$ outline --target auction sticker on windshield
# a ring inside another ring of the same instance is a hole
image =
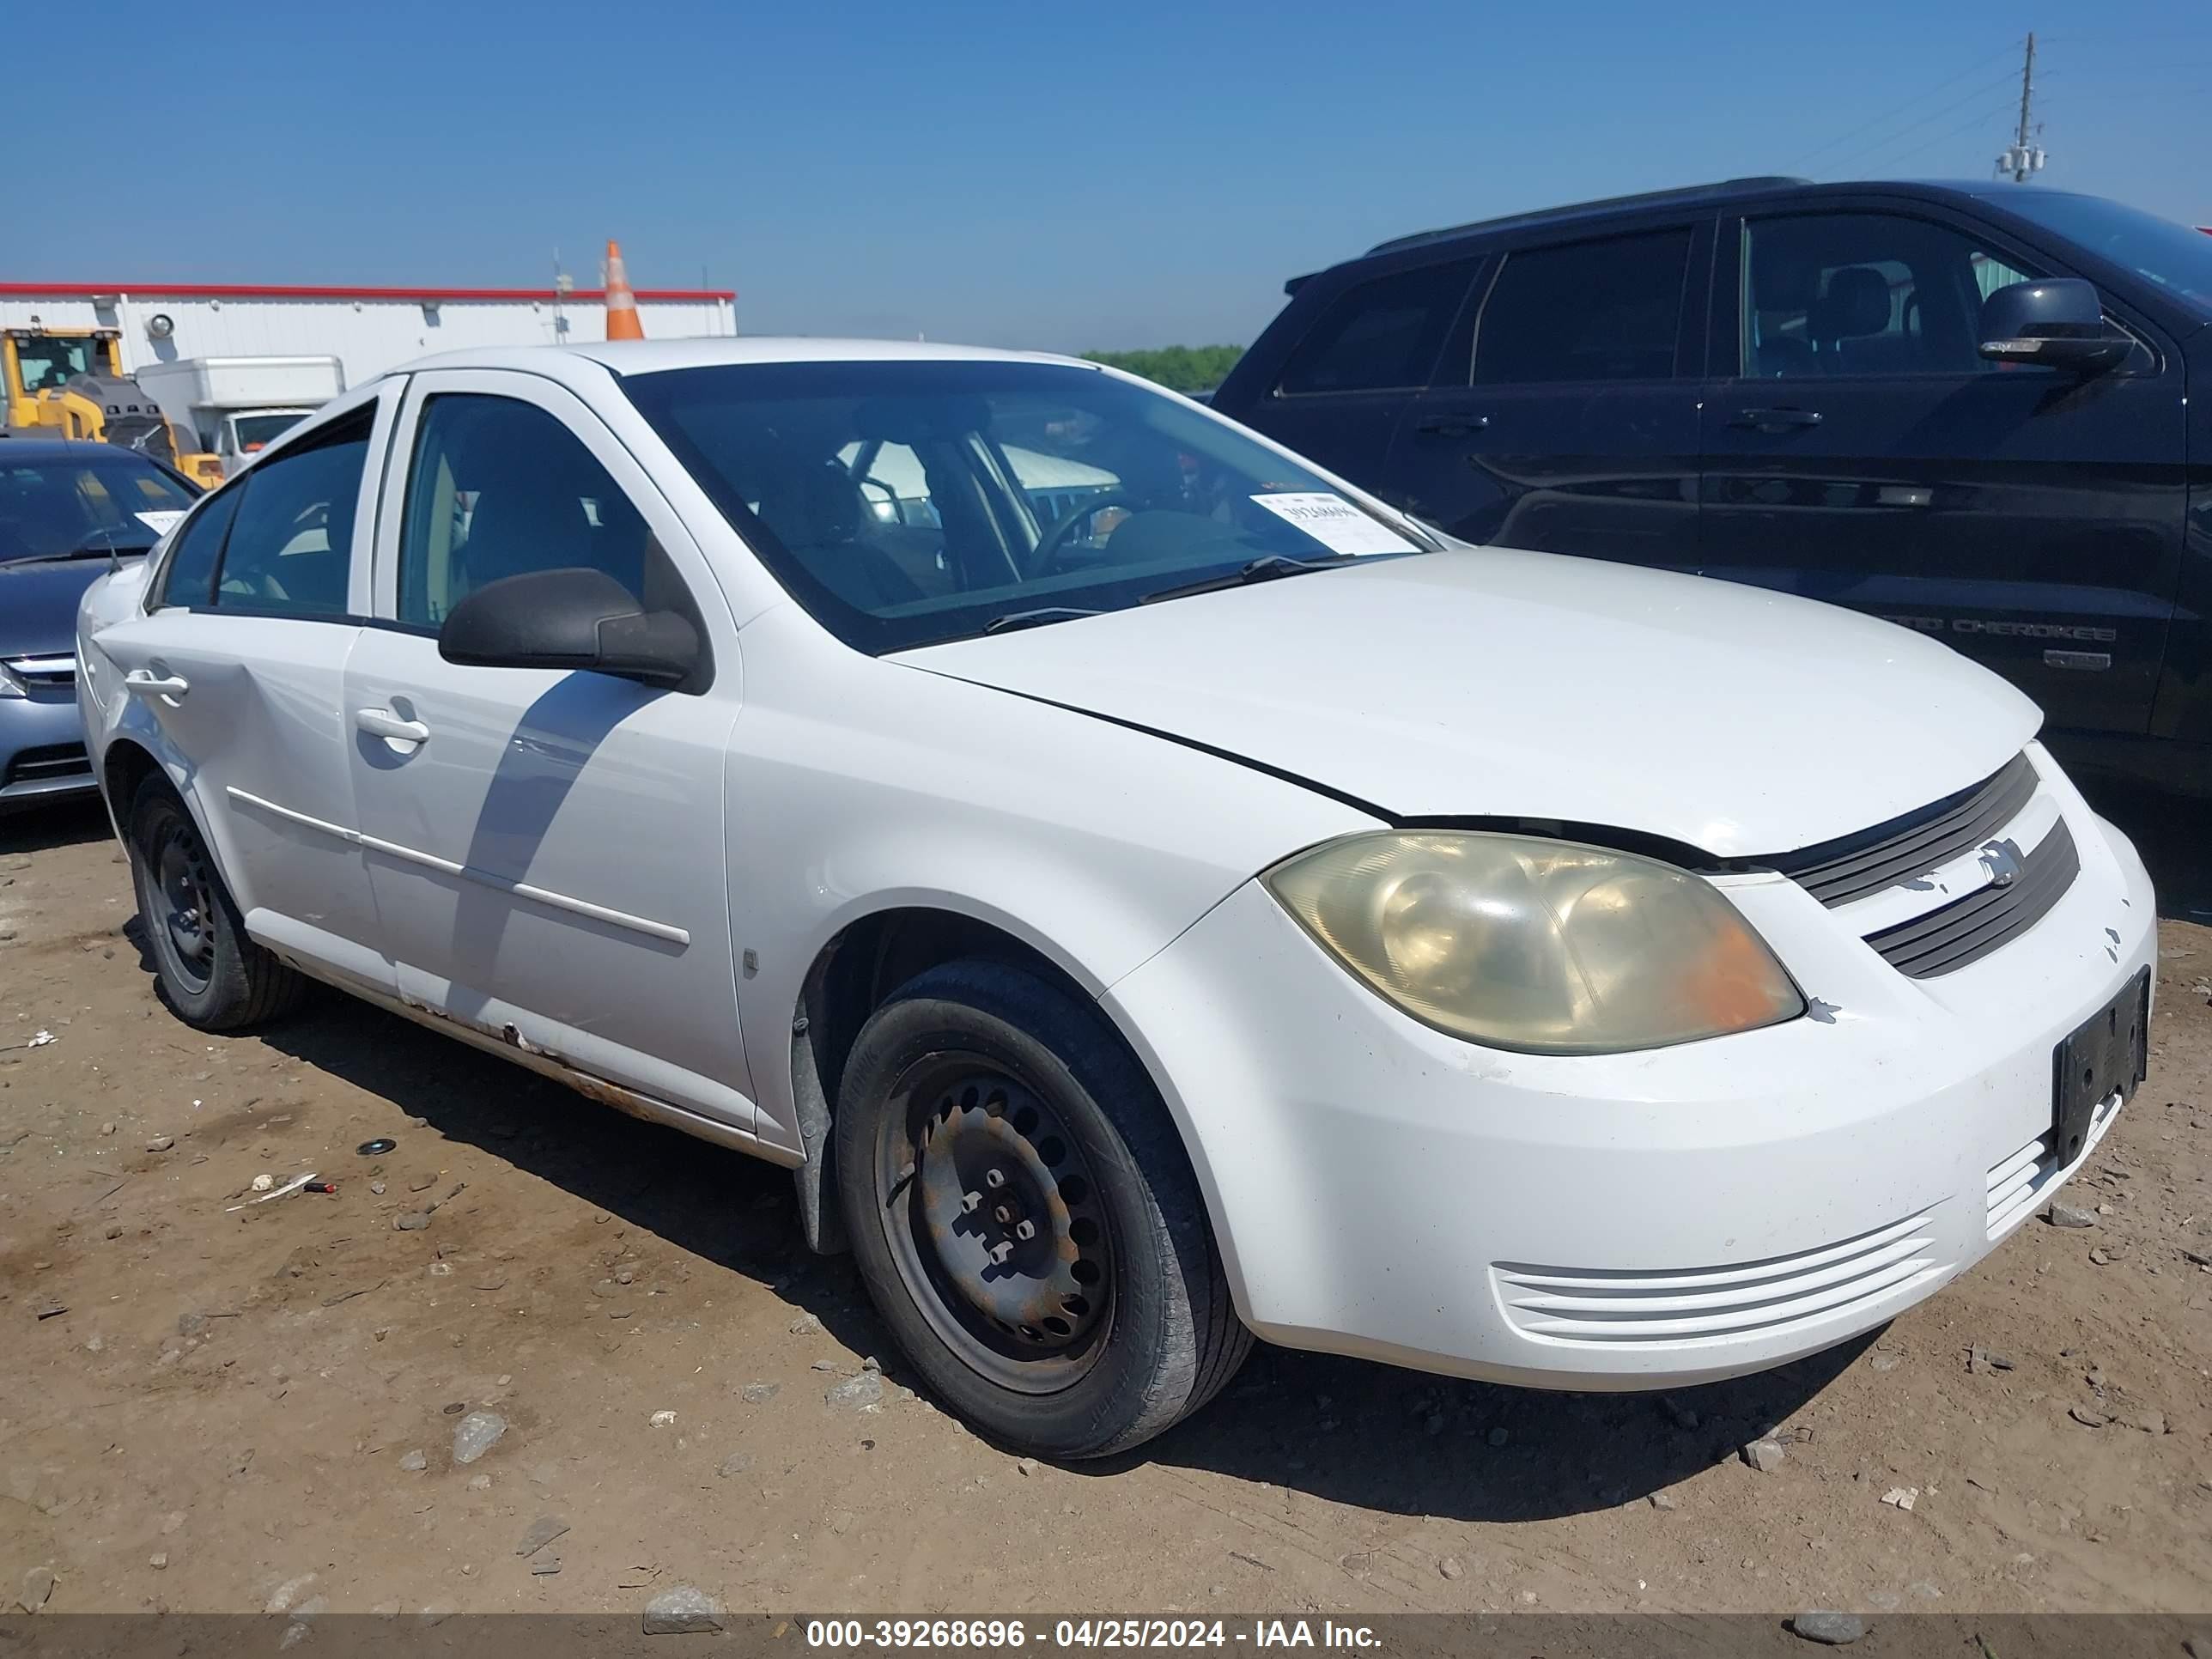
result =
[[[1335,494],[1324,492],[1258,493],[1250,497],[1255,503],[1294,525],[1336,553],[1352,555],[1414,552],[1420,550],[1384,525]]]
[[[165,533],[185,515],[183,510],[148,510],[135,513],[134,516],[158,536]]]

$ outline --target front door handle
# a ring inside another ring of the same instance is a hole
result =
[[[1809,428],[1819,425],[1824,417],[1819,411],[1794,408],[1753,408],[1740,410],[1729,423],[1731,427],[1771,432]]]
[[[127,693],[142,697],[164,697],[179,700],[188,693],[191,686],[186,679],[173,675],[158,676],[143,669],[127,672],[123,684]]]
[[[363,708],[356,711],[355,722],[359,731],[390,740],[422,744],[430,740],[430,728],[423,722],[401,719],[386,708]]]
[[[1486,429],[1490,423],[1487,415],[1439,415],[1423,418],[1416,425],[1419,433],[1453,437],[1468,436]]]

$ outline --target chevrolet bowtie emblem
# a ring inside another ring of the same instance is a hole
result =
[[[1980,860],[1988,872],[1991,886],[2004,887],[2012,884],[2021,874],[2023,867],[2022,855],[2015,842],[2008,837],[1986,842],[1979,852]]]

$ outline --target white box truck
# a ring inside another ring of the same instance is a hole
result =
[[[345,390],[343,367],[338,357],[327,356],[242,356],[182,359],[144,364],[137,370],[137,383],[172,422],[198,434],[201,447],[220,456],[226,477],[235,473],[256,453],[283,430]]]

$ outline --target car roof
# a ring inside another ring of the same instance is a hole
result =
[[[1812,199],[1877,191],[1989,198],[2000,192],[1990,181],[1918,180],[1899,179],[1817,182],[1804,177],[1769,174],[1571,204],[1419,232],[1385,240],[1367,250],[1370,256],[1460,239],[1492,235],[1528,228],[1567,225],[1638,211],[1692,206],[1722,207],[1778,197]]]
[[[404,374],[435,368],[513,368],[544,374],[558,360],[595,363],[623,376],[675,369],[738,364],[920,361],[978,361],[1090,365],[1058,355],[924,342],[793,337],[746,336],[468,349],[434,355],[398,366],[390,373]]]
[[[0,461],[10,462],[123,458],[150,467],[158,465],[151,459],[131,450],[98,441],[36,438],[10,435],[0,438]]]

